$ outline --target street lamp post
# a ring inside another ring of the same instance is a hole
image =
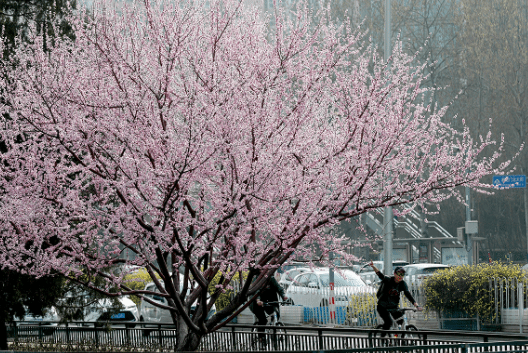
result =
[[[383,229],[384,235],[384,271],[387,275],[391,272],[392,266],[393,238],[393,210],[392,206],[386,206],[384,210],[384,225]],[[387,63],[390,56],[391,48],[391,0],[385,0],[384,36],[384,58]]]

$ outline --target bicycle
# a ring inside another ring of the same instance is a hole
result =
[[[265,311],[267,322],[266,327],[264,333],[258,332],[258,328],[254,327],[251,331],[253,335],[252,344],[253,349],[260,342],[262,346],[266,346],[269,341],[272,343],[275,350],[284,348],[284,344],[286,340],[286,330],[284,329],[284,325],[280,319],[280,309],[276,308],[272,313],[268,313]],[[266,307],[274,306],[274,304],[285,305],[291,305],[288,301],[284,302],[274,301],[272,302],[267,302],[263,303],[263,306]],[[259,334],[264,334],[264,340],[259,340]],[[258,324],[257,318],[255,316],[254,326],[257,326]]]
[[[383,325],[377,325],[374,331],[369,332],[369,338],[382,339],[384,345],[395,346],[409,346],[416,345],[419,341],[423,340],[423,335],[420,334],[416,326],[409,324],[406,314],[407,311],[411,311],[415,312],[416,308],[411,308],[388,309],[392,322],[392,324],[388,331],[395,331],[393,332],[382,331]],[[403,312],[403,316],[397,320],[399,321],[403,320],[403,324],[400,325],[394,318],[392,314],[394,312]],[[372,347],[379,340],[371,340]]]

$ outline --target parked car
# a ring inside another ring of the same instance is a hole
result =
[[[298,267],[289,270],[283,273],[278,282],[284,289],[286,291],[291,283],[297,275],[298,275],[302,273],[310,271],[310,267]]]
[[[294,262],[290,262],[292,263],[284,264],[278,268],[275,272],[275,277],[277,281],[280,281],[283,275],[287,272],[294,269],[305,268],[311,268],[306,264],[308,263]]]
[[[140,320],[141,322],[157,324],[162,324],[171,326],[173,325],[173,321],[169,310],[160,308],[156,305],[152,304],[145,300],[141,300],[139,311]],[[152,294],[143,295],[150,299],[163,305],[168,305],[168,301],[160,295]],[[155,284],[152,282],[146,285],[145,290],[159,293],[159,291]],[[208,317],[212,316],[216,310],[214,304],[207,316]],[[191,316],[193,311],[195,306],[191,306]],[[144,331],[144,333],[148,333],[148,331]],[[190,291],[188,289],[188,294]]]
[[[368,284],[374,284],[378,283],[379,279],[378,277],[372,269],[369,264],[370,262],[363,265],[359,271],[360,277]],[[397,260],[392,263],[393,267],[389,273],[384,270],[384,261],[373,261],[373,264],[383,273],[387,275],[392,275],[395,268],[399,266],[403,267],[410,264],[406,261]]]
[[[17,323],[18,326],[38,326],[42,327],[42,333],[45,335],[50,335],[54,333],[58,324],[59,319],[60,319],[54,306],[43,310],[43,315],[35,315],[30,312],[27,308],[25,308],[26,312],[23,318],[19,321]]]
[[[300,305],[308,307],[328,306],[328,299],[330,294],[329,279],[329,269],[318,269],[302,273],[296,276],[286,292],[286,294],[291,300],[293,305]],[[334,298],[336,306],[347,306],[351,295],[361,293],[375,293],[375,289],[364,282],[359,276],[349,269],[342,273],[334,272]]]
[[[104,322],[115,324],[124,324],[128,327],[134,327],[139,320],[139,312],[135,303],[127,297],[118,297],[120,307],[116,307],[109,298],[100,299],[95,303],[87,308],[84,322],[97,322],[96,325],[100,325]]]
[[[436,272],[450,267],[444,264],[424,263],[420,263],[418,264],[412,264],[404,266],[406,272],[404,278],[408,285],[412,285],[417,286],[421,285],[424,279],[431,276]]]

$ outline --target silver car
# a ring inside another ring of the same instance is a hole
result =
[[[294,280],[288,288],[286,294],[290,299],[293,305],[301,305],[307,307],[313,307],[328,306],[330,296],[329,269],[318,269],[313,271],[305,272],[296,276]],[[334,300],[336,306],[348,306],[349,302],[351,296],[363,293],[370,294],[375,293],[375,289],[364,282],[357,274],[352,271],[343,271],[342,274],[334,272]]]
[[[281,275],[280,279],[278,282],[283,288],[286,291],[296,276],[302,273],[310,271],[310,267],[298,267],[289,270],[285,272]]]
[[[140,321],[145,323],[160,324],[171,326],[174,324],[169,310],[161,308],[146,301],[142,299],[139,310]],[[168,301],[163,296],[154,294],[145,294],[144,297],[146,297],[153,301],[158,302],[162,305],[168,305]],[[145,290],[157,293],[160,293],[154,282],[150,282],[145,286]],[[215,310],[214,304],[207,317],[209,317],[214,314]],[[144,334],[148,334],[148,330],[144,330]],[[194,306],[190,309],[193,310]]]
[[[421,286],[425,278],[432,276],[435,272],[451,267],[443,264],[425,263],[421,263],[417,264],[411,264],[403,267],[405,271],[404,281],[410,286]]]

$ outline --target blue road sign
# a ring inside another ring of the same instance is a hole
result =
[[[493,179],[493,184],[494,186],[502,189],[503,188],[525,188],[526,186],[526,175],[506,175],[502,176],[494,176]]]

